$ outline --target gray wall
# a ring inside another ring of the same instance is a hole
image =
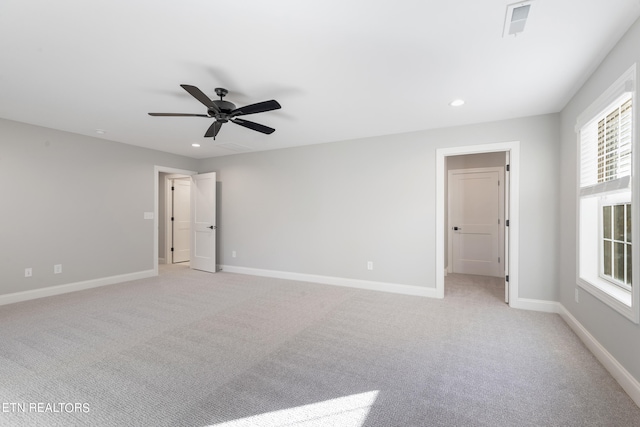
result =
[[[636,379],[640,381],[640,328],[586,292],[581,290],[579,304],[574,302],[574,291],[576,287],[576,217],[577,209],[576,198],[577,176],[577,138],[575,128],[577,117],[611,85],[635,62],[640,62],[640,21],[637,21],[563,110],[561,116],[561,218],[560,241],[561,266],[560,275],[560,301],[571,313]],[[639,107],[634,109],[636,123],[640,123]],[[637,211],[634,215],[634,225],[639,222]]]
[[[446,166],[447,170],[480,168],[497,167],[502,167],[506,164],[504,152],[496,152],[494,153],[471,154],[467,155],[450,156],[446,158]]]
[[[558,115],[548,115],[499,122],[201,160],[196,160],[98,139],[0,119],[0,176],[8,183],[2,215],[0,261],[0,294],[4,294],[152,269],[153,265],[153,221],[143,220],[143,211],[153,211],[153,165],[219,173],[220,264],[430,287],[435,287],[435,148],[520,140],[523,161],[521,175],[521,230],[520,297],[554,300],[556,295],[558,213],[557,174]],[[63,275],[53,275],[53,264],[63,263]],[[24,267],[33,267],[34,277],[24,279]],[[367,261],[374,261],[374,271],[366,270]],[[231,250],[237,251],[238,258],[231,258]]]
[[[468,126],[379,137],[295,148],[206,159],[200,162],[199,171],[218,171],[220,222],[220,264],[435,288],[435,165],[437,148],[521,140],[521,192],[520,297],[547,300],[556,300],[558,264],[557,236],[558,230],[558,174],[559,115],[554,114]],[[374,271],[366,270],[367,261],[374,261]],[[237,258],[231,258],[231,251],[237,251]]]
[[[143,220],[143,212],[154,210],[154,165],[196,170],[196,160],[94,138],[4,120],[0,120],[0,181],[4,183],[0,227],[0,294],[5,294],[153,269],[153,255],[157,253],[153,247],[153,220]],[[63,264],[63,274],[53,275],[53,264]],[[33,267],[33,278],[24,278],[25,267]]]

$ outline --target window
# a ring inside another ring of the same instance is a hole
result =
[[[634,87],[636,72],[634,66],[624,75],[596,102],[578,118],[577,130],[579,134],[578,245],[577,281],[579,285],[632,320],[638,323],[638,289],[634,289],[633,264],[638,265],[633,250],[634,233],[633,218],[634,195],[633,181],[636,174],[634,160],[635,145],[634,124]]]
[[[600,258],[601,263],[600,272],[600,276],[605,279],[610,281],[628,291],[631,291],[632,279],[632,266],[631,227],[631,203],[621,203],[619,204],[610,204],[602,205],[602,230],[601,234],[602,238],[602,252]]]

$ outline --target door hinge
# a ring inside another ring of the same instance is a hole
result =
[[[174,217],[171,217],[171,221],[174,221]]]
[[[498,258],[498,263],[502,262],[501,261],[501,259],[499,256]]]
[[[510,170],[510,166],[508,163],[506,166],[506,171],[509,172]]]
[[[508,227],[510,224],[510,220],[507,219],[505,223],[506,226]]]
[[[509,283],[509,275],[506,275],[505,279],[507,283],[508,281]]]
[[[175,189],[174,185],[173,187],[172,185],[171,190],[174,191]]]
[[[173,246],[170,250],[172,253],[174,250]]]

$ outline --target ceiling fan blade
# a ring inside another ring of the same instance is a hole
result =
[[[249,105],[235,109],[229,114],[232,116],[245,115],[263,112],[279,109],[282,107],[276,100],[270,100],[266,101]]]
[[[274,133],[275,129],[265,126],[261,124],[241,119],[237,118],[231,120],[232,122],[239,125],[265,134],[269,134]]]
[[[204,136],[205,137],[212,137],[215,139],[222,126],[223,122],[214,121],[210,127],[209,127]]]
[[[200,114],[180,113],[147,113],[151,116],[165,116],[186,117],[211,117],[209,116],[204,114]]]
[[[181,87],[184,89],[195,98],[207,107],[214,110],[214,111],[219,112],[218,108],[212,100],[208,97],[198,88],[194,86],[182,84]]]

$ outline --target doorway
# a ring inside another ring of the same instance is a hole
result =
[[[171,258],[171,264],[190,262],[190,204],[191,182],[190,177],[177,177],[169,179],[170,185],[168,189],[171,197],[167,204],[167,211],[166,218],[167,232],[166,236],[169,249],[168,254]]]
[[[171,240],[166,238],[167,223],[166,206],[171,197],[166,195],[167,187],[167,181],[172,178],[188,178],[190,182],[189,237],[189,254],[190,268],[208,272],[216,272],[216,235],[216,172],[200,173],[190,171],[158,166],[154,166],[154,231],[153,258],[155,275],[159,272],[158,266],[165,247],[164,262],[171,262],[172,257],[166,254],[167,242]],[[168,215],[169,222],[172,216]],[[164,244],[160,244],[161,239]]]
[[[174,174],[160,173],[159,178],[159,244],[159,257],[161,263],[172,264],[190,261],[191,219],[190,216],[191,176],[182,174]]]
[[[501,240],[504,244],[504,260],[501,256],[504,269],[505,301],[511,304],[518,299],[518,231],[519,225],[518,221],[519,187],[519,141],[437,149],[436,154],[436,293],[440,298],[444,298],[445,276],[449,267],[449,261],[448,252],[449,248],[448,199],[447,188],[448,180],[447,159],[457,156],[486,153],[500,153],[506,159],[504,184],[506,197],[504,205],[505,220],[504,236]]]
[[[447,235],[447,273],[455,273],[499,277],[505,277],[504,262],[504,167],[466,168],[457,169],[467,163],[473,164],[479,160],[499,162],[505,164],[505,153],[495,153],[447,157],[448,178],[447,182],[448,204],[448,211],[446,231]]]
[[[154,269],[156,276],[159,272],[158,265],[160,263],[172,264],[172,258],[170,250],[171,246],[167,244],[170,240],[167,236],[170,232],[170,228],[167,224],[171,217],[170,213],[167,209],[167,205],[171,200],[171,195],[167,191],[168,186],[170,191],[170,180],[173,178],[191,178],[189,177],[198,173],[194,171],[173,168],[160,166],[154,166],[154,242],[153,246],[154,252]]]

